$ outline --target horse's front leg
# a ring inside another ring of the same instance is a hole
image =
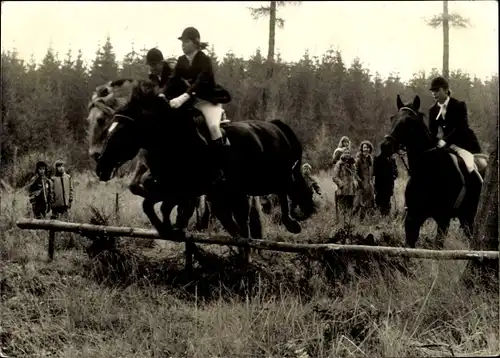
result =
[[[278,195],[279,199],[281,208],[281,215],[282,221],[288,231],[292,233],[297,234],[301,232],[301,227],[298,221],[291,217],[290,212],[289,206],[288,197],[286,193],[281,193],[279,194]]]
[[[421,216],[413,214],[407,213],[405,220],[405,231],[406,245],[411,248],[415,248],[416,244],[418,240],[421,226],[425,220]]]
[[[156,200],[151,197],[147,197],[143,200],[142,207],[143,207],[143,211],[146,215],[155,229],[160,233],[162,229],[164,224],[159,218],[156,214],[156,213],[154,209],[154,205],[159,201],[157,200]],[[170,224],[170,219],[168,222],[169,226]]]
[[[451,217],[443,217],[445,218],[440,218],[436,219],[437,225],[437,233],[435,239],[435,245],[437,249],[442,249],[444,246],[444,241],[448,233]]]
[[[150,174],[148,167],[140,161],[137,165],[134,175],[130,184],[129,185],[129,190],[134,194],[145,198],[149,195],[144,185]],[[152,180],[152,178],[149,179]]]

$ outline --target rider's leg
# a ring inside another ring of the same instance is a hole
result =
[[[474,181],[478,181],[483,182],[483,179],[479,172],[477,167],[475,164],[474,155],[468,151],[461,148],[453,144],[449,146],[451,150],[463,159],[469,173],[469,178]]]
[[[218,172],[216,175],[216,181],[224,179],[226,170],[226,166],[229,146],[229,142],[223,136],[220,128],[220,124],[222,112],[222,104],[215,104],[202,100],[198,100],[194,106],[196,108],[203,114],[211,137],[211,141],[210,145],[213,149],[214,156],[218,167]]]

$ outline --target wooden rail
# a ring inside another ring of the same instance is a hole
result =
[[[186,242],[244,247],[249,247],[257,249],[287,252],[330,251],[340,254],[381,255],[424,259],[445,260],[499,260],[499,251],[440,250],[417,249],[397,247],[356,245],[346,245],[322,243],[318,244],[296,243],[262,240],[236,240],[228,236],[221,235],[208,237],[202,234],[191,233],[184,237],[178,236],[161,237],[156,231],[142,228],[107,226],[49,220],[23,219],[16,223],[20,229],[47,230],[51,232],[49,239],[49,258],[53,258],[53,241],[55,232],[71,232],[83,234],[104,234],[110,236],[167,240],[177,242]]]

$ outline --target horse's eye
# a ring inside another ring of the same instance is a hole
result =
[[[97,120],[98,124],[101,126],[105,124],[105,118],[103,117],[99,117]]]

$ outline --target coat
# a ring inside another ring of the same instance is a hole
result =
[[[355,200],[355,206],[369,207],[373,206],[374,198],[373,171],[373,159],[371,156],[365,157],[359,153],[355,160],[355,175],[358,185]]]
[[[185,91],[191,96],[194,92],[196,97],[205,100],[214,104],[230,102],[231,98],[229,93],[223,88],[215,82],[213,69],[211,60],[203,51],[199,50],[194,57],[191,65],[186,55],[179,57],[175,68],[173,74],[169,79],[166,86],[166,96],[171,98],[179,95],[178,91],[178,83],[186,81],[189,85]]]
[[[356,191],[355,186],[355,169],[353,163],[349,161],[340,160],[335,163],[332,178],[338,188],[336,192],[337,196],[341,195],[354,196]]]
[[[443,130],[443,140],[449,145],[453,144],[472,153],[481,153],[481,148],[479,142],[476,136],[469,126],[467,108],[465,102],[450,97],[444,120],[441,114],[438,119],[437,117],[440,111],[440,108],[437,103],[432,106],[429,111],[429,128],[433,136],[437,139],[439,128],[441,126]]]
[[[52,202],[52,208],[62,208],[71,206],[73,199],[73,188],[71,176],[66,173],[61,174],[63,175],[56,175],[52,177],[52,185],[53,189],[52,193],[53,197]]]
[[[28,184],[28,188],[29,200],[32,205],[36,207],[41,211],[48,212],[50,209],[53,188],[51,179],[47,177],[42,177],[38,175],[35,175]]]
[[[162,61],[162,68],[161,75],[159,76],[155,74],[151,73],[148,74],[148,79],[156,83],[160,88],[164,90],[167,84],[170,77],[172,76],[173,72],[166,61]]]
[[[394,188],[394,182],[398,176],[398,171],[396,162],[393,156],[388,158],[381,155],[379,155],[374,158],[373,170],[373,174],[375,178],[375,182],[374,187],[377,193],[382,194],[386,194],[392,196]]]

